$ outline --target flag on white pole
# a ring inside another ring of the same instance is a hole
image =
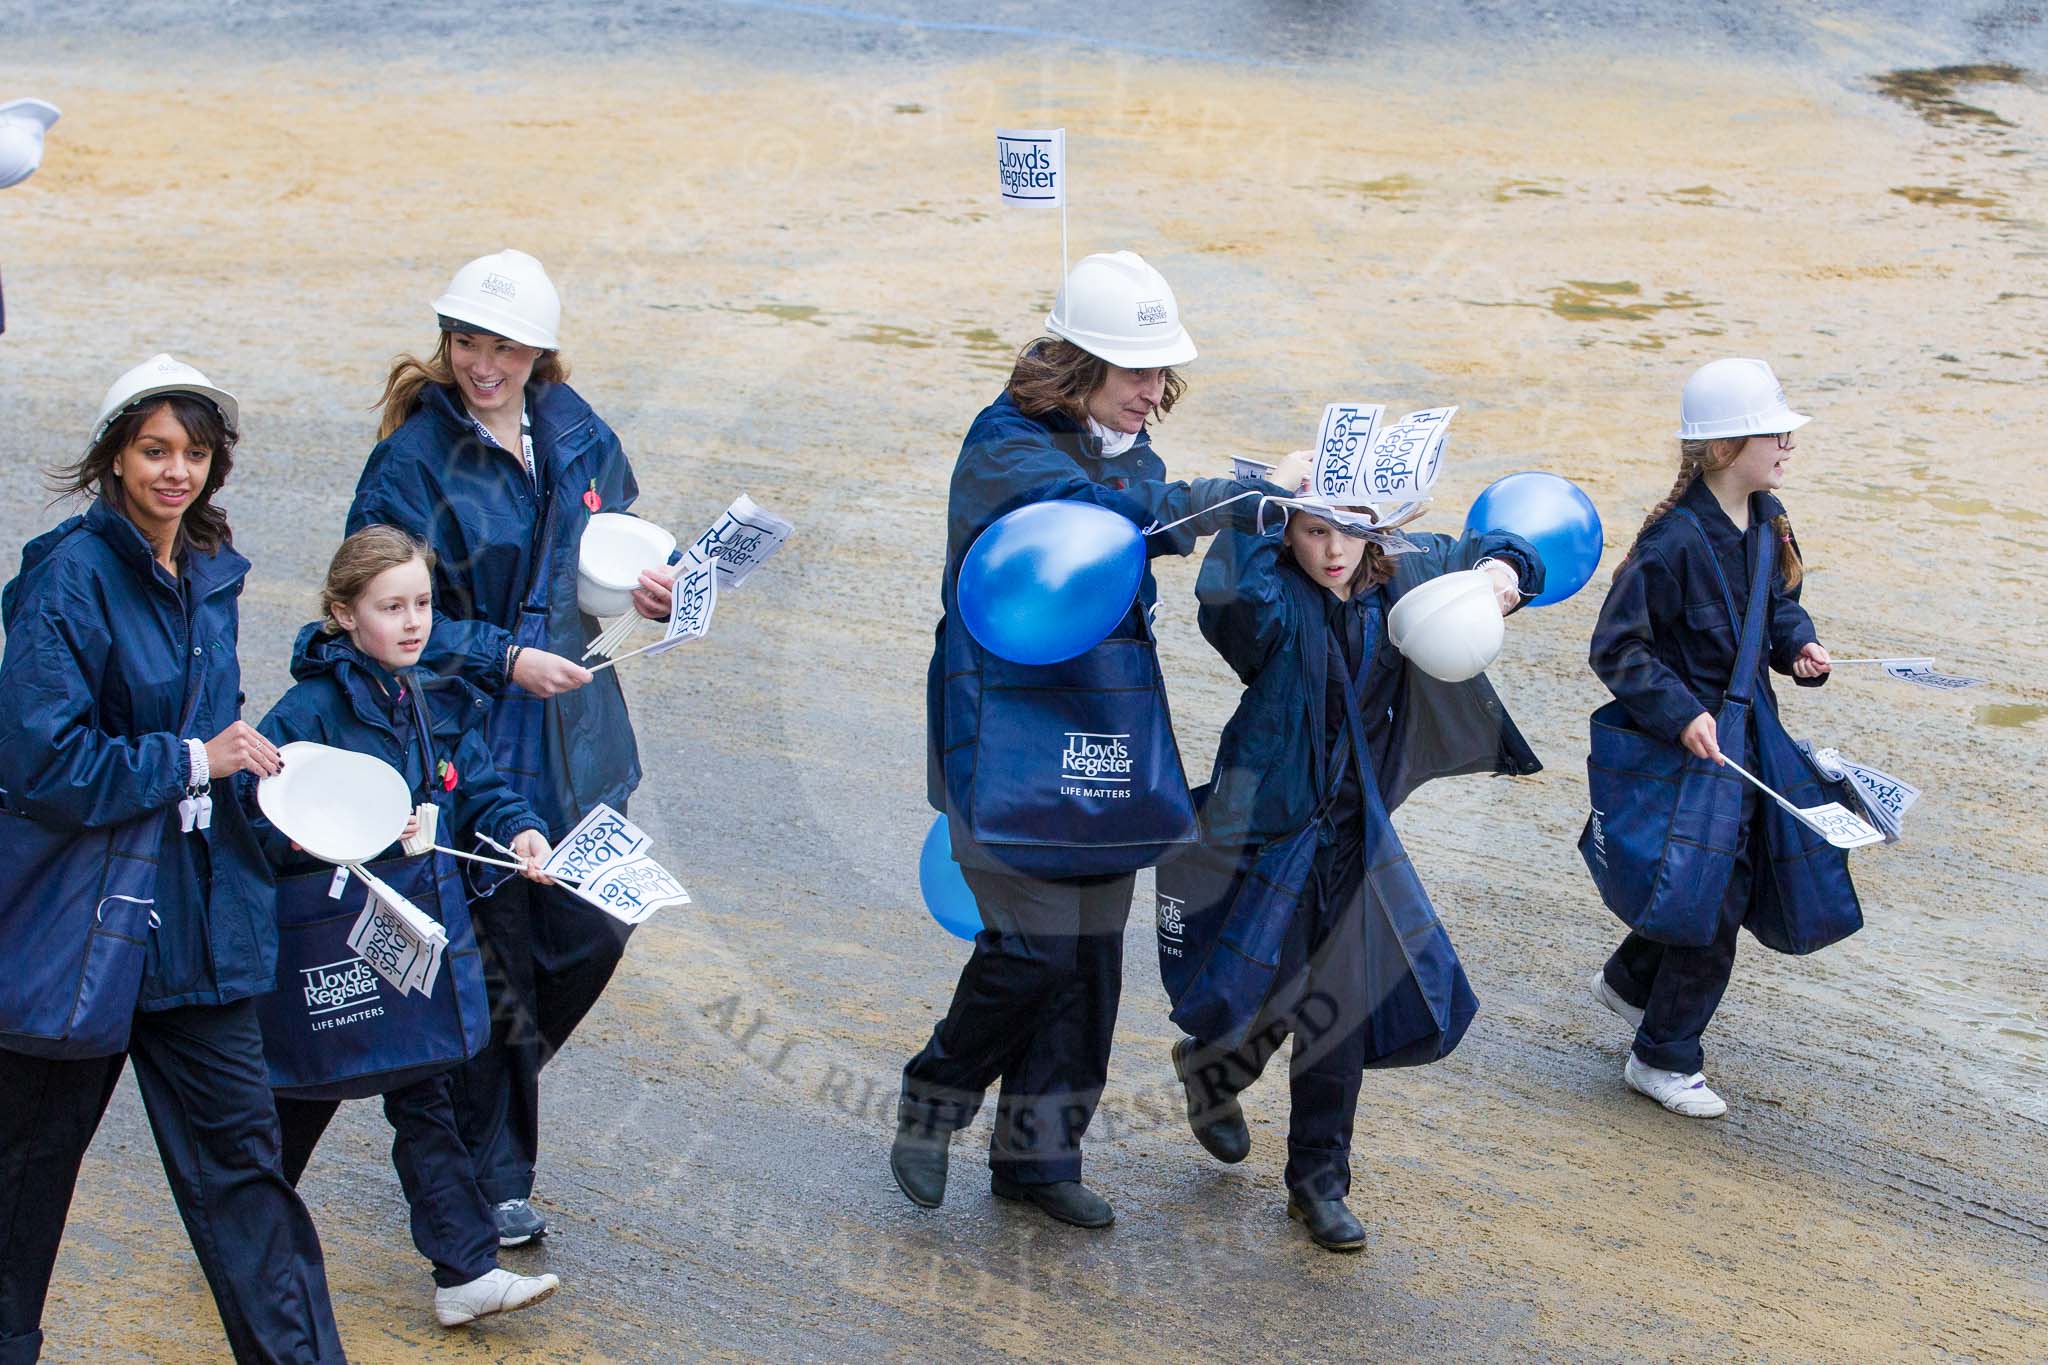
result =
[[[997,129],[996,134],[998,168],[1001,197],[1005,203],[1030,206],[1062,207],[1066,204],[1065,129],[1023,130]]]

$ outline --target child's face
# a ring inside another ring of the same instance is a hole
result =
[[[430,576],[424,559],[417,558],[379,573],[348,607],[335,607],[335,618],[360,651],[392,671],[417,664],[431,630],[432,600]]]
[[[1291,516],[1285,534],[1285,542],[1301,568],[1311,579],[1346,599],[1351,596],[1351,581],[1363,558],[1365,543],[1363,538],[1346,535],[1329,522],[1296,510]]]
[[[1780,448],[1780,436],[1773,434],[1748,436],[1743,448],[1728,467],[1726,476],[1746,495],[1757,491],[1776,490],[1784,484],[1792,451]],[[1788,435],[1783,438],[1789,446],[1793,439]]]

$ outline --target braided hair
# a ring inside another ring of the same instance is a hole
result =
[[[1670,491],[1647,515],[1630,550],[1630,555],[1649,528],[1680,502],[1690,487],[1701,475],[1725,469],[1741,454],[1749,436],[1708,440],[1680,440],[1679,471]],[[1779,567],[1784,588],[1789,591],[1797,587],[1803,578],[1803,566],[1791,529],[1788,515],[1781,513],[1772,519],[1771,526],[1780,541]]]

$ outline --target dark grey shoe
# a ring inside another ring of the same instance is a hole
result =
[[[524,1197],[497,1203],[492,1209],[501,1247],[517,1247],[544,1236],[546,1232],[546,1222]]]
[[[1198,1045],[1195,1039],[1183,1038],[1172,1047],[1173,1066],[1184,1092],[1188,1122],[1197,1142],[1217,1160],[1231,1165],[1243,1161],[1250,1151],[1250,1136],[1240,1105],[1234,1095],[1212,1105],[1197,1093],[1197,1077],[1190,1075],[1189,1063]]]
[[[1355,1252],[1366,1246],[1367,1236],[1363,1227],[1341,1199],[1325,1200],[1309,1199],[1290,1195],[1287,1211],[1290,1218],[1303,1222],[1312,1240],[1320,1247],[1335,1252]]]
[[[889,1163],[892,1174],[901,1191],[916,1205],[934,1209],[942,1204],[947,1180],[950,1132],[930,1130],[912,1120],[899,1117],[898,1131],[892,1144]]]
[[[1021,1183],[996,1174],[992,1179],[992,1192],[996,1197],[1033,1204],[1056,1220],[1083,1228],[1108,1227],[1114,1220],[1114,1212],[1108,1202],[1088,1189],[1079,1180],[1044,1183]]]

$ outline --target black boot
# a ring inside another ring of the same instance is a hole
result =
[[[1076,1180],[1034,1184],[1017,1182],[995,1174],[992,1178],[992,1192],[996,1197],[1031,1203],[1055,1219],[1078,1227],[1095,1228],[1109,1226],[1114,1220],[1114,1213],[1109,1203]]]
[[[900,1101],[897,1132],[890,1153],[890,1169],[899,1188],[914,1203],[927,1209],[942,1205],[946,1185],[951,1131],[934,1129],[925,1119],[916,1116],[906,1101]]]
[[[1356,1252],[1365,1246],[1367,1239],[1365,1230],[1342,1199],[1322,1200],[1290,1195],[1287,1211],[1289,1217],[1304,1223],[1311,1238],[1319,1247],[1335,1252]]]
[[[1250,1149],[1250,1136],[1237,1098],[1231,1096],[1214,1105],[1197,1096],[1197,1077],[1190,1075],[1189,1064],[1198,1046],[1195,1039],[1183,1038],[1172,1047],[1172,1059],[1176,1074],[1183,1088],[1189,1125],[1198,1143],[1221,1163],[1234,1164],[1243,1161]]]

